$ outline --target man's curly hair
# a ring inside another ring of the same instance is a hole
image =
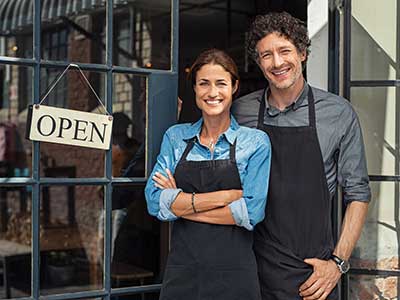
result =
[[[305,63],[310,52],[311,41],[308,36],[308,32],[305,23],[286,12],[273,12],[265,15],[258,15],[253,22],[248,33],[247,42],[247,50],[250,56],[257,62],[259,57],[256,48],[257,43],[267,35],[275,32],[283,36],[293,43],[300,53],[304,51],[306,52],[306,60],[302,63]]]

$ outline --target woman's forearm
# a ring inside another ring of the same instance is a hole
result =
[[[194,199],[194,205],[196,212],[200,213],[218,208],[224,207],[236,200],[242,197],[242,190],[222,190],[213,192],[195,194]],[[188,193],[180,192],[177,196],[171,206],[172,212],[177,216],[185,216],[194,213],[192,202],[192,194]],[[230,214],[229,207],[228,209]]]
[[[214,209],[198,213],[189,214],[182,217],[183,218],[194,221],[212,224],[229,225],[235,225],[235,220],[234,220],[230,209],[227,205],[223,207]]]

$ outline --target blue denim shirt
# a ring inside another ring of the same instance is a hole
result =
[[[230,146],[237,138],[236,151],[236,161],[241,181],[243,192],[243,197],[233,202],[229,206],[236,224],[250,230],[258,223],[264,219],[269,179],[271,156],[271,148],[269,137],[262,131],[255,129],[239,126],[235,119],[231,115],[231,123],[227,131],[219,136],[212,154],[208,148],[199,143],[199,137],[203,121],[202,119],[193,124],[180,124],[170,127],[164,135],[160,152],[155,166],[150,176],[145,189],[145,194],[149,213],[163,221],[170,221],[178,219],[171,210],[171,205],[181,189],[160,189],[155,186],[152,177],[156,171],[166,175],[165,169],[167,168],[173,173],[187,145],[187,141],[194,137],[198,137],[186,160],[195,160],[228,159]]]

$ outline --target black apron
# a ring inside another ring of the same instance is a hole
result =
[[[255,256],[252,248],[253,242],[253,234],[245,229],[234,225],[217,225],[195,222],[181,218],[173,222],[171,241],[171,246],[161,292],[160,299],[165,300],[251,300],[260,300],[261,298],[257,274],[257,266]],[[174,175],[177,186],[187,193],[201,193],[233,189],[242,189],[239,173],[236,164],[235,154],[236,142],[230,146],[230,158],[221,160],[193,161],[186,160],[187,155],[194,146],[195,140],[191,139],[188,144],[178,164]]]
[[[254,248],[257,260],[261,291],[263,300],[300,300],[299,291],[300,285],[305,282],[312,273],[313,267],[303,262],[305,258],[329,259],[334,247],[332,231],[331,214],[331,199],[326,180],[322,155],[319,144],[316,128],[314,99],[311,87],[309,87],[308,100],[309,126],[293,127],[281,127],[265,125],[264,120],[266,92],[261,102],[258,118],[258,128],[264,131],[269,135],[272,146],[272,156],[269,188],[265,220],[256,226]],[[330,300],[338,299],[336,287],[326,299]]]

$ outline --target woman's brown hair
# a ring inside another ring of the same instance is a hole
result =
[[[238,69],[236,64],[232,58],[225,52],[218,49],[213,48],[204,51],[200,53],[200,54],[192,65],[188,74],[188,77],[194,87],[196,81],[196,77],[197,73],[201,68],[203,66],[207,64],[213,64],[222,66],[231,76],[232,86],[233,87],[239,82],[239,78]],[[235,98],[239,91],[239,85],[232,97]]]

